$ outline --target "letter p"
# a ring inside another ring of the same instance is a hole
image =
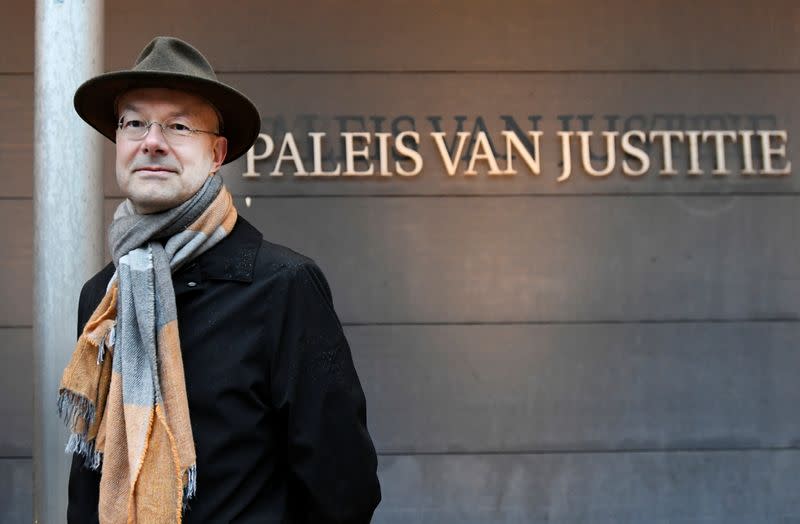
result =
[[[260,160],[268,158],[274,152],[274,142],[270,135],[262,133],[259,133],[255,143],[246,153],[247,171],[242,176],[246,178],[259,178],[261,174],[255,171],[255,160]],[[256,145],[260,139],[265,143],[265,148],[263,152],[259,154],[255,154]]]

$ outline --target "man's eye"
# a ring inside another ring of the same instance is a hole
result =
[[[172,130],[180,132],[187,132],[191,130],[187,125],[180,123],[170,123],[167,127]]]
[[[137,129],[145,127],[145,123],[143,121],[133,119],[135,120],[129,120],[124,122],[123,126],[124,128],[133,129]]]

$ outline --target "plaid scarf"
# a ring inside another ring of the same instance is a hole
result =
[[[86,324],[69,363],[64,371],[59,391],[58,412],[72,431],[66,451],[82,454],[90,468],[102,467],[98,512],[102,523],[145,523],[180,522],[185,504],[194,494],[196,482],[195,450],[190,421],[171,273],[218,242],[230,232],[238,216],[231,197],[218,175],[212,175],[192,198],[177,207],[160,213],[144,215],[136,214],[130,201],[126,200],[117,208],[109,232],[109,246],[116,269],[103,298]]]

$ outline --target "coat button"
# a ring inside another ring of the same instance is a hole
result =
[[[188,288],[189,287],[194,287],[198,284],[196,282],[192,281],[191,281],[187,283]]]

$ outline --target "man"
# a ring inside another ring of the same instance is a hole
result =
[[[325,277],[313,261],[289,249],[263,240],[260,233],[239,215],[217,172],[222,165],[244,154],[256,138],[261,122],[255,106],[243,95],[217,80],[210,65],[198,51],[179,39],[158,37],[145,47],[132,70],[105,74],[85,82],[75,93],[75,109],[83,119],[116,144],[116,178],[127,200],[118,207],[107,236],[113,261],[84,285],[79,301],[78,344],[62,379],[58,408],[72,432],[67,451],[74,451],[69,490],[68,522],[131,522],[368,523],[380,499],[376,454],[367,430],[365,400]]]

